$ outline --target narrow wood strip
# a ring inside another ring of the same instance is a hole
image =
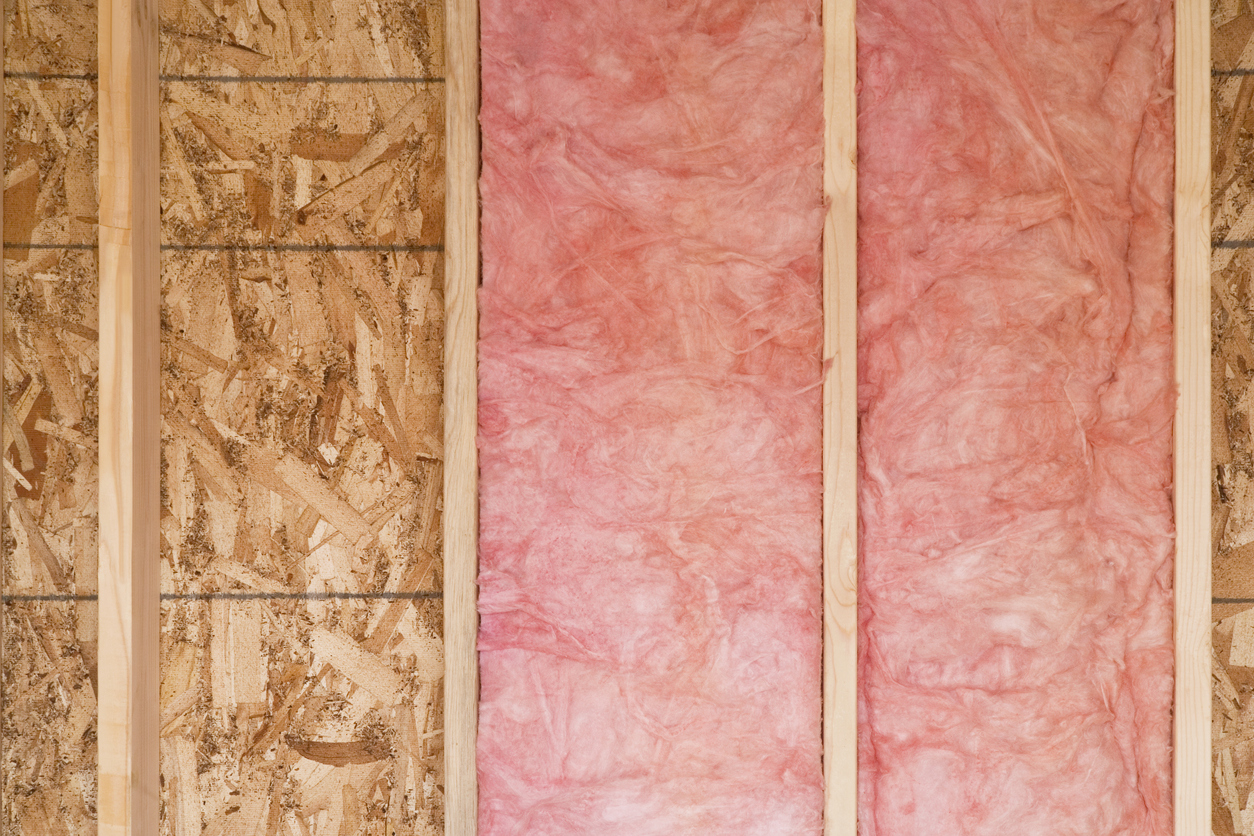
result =
[[[1176,662],[1174,750],[1175,836],[1205,836],[1210,833],[1211,795],[1210,757],[1211,709],[1210,601],[1211,589],[1210,506],[1210,185],[1210,21],[1208,4],[1200,0],[1177,0],[1175,67],[1176,96],[1175,267],[1175,364],[1179,395],[1176,418],[1174,479],[1177,546],[1175,569]]]
[[[477,832],[476,730],[478,689],[476,588],[478,517],[477,476],[477,368],[478,207],[479,129],[478,0],[450,0],[447,9],[447,179],[445,245],[445,290],[446,312],[444,432],[445,436],[444,529],[446,833],[471,836]]]
[[[829,836],[857,836],[857,399],[856,395],[857,331],[857,130],[855,0],[823,0],[823,20],[825,44],[824,81],[825,141],[824,189],[828,207],[824,230],[824,359],[831,364],[824,389],[824,698],[825,833]]]
[[[100,359],[100,505],[99,808],[100,836],[156,836],[158,828],[159,409],[158,405],[159,307],[157,0],[101,0],[99,7]]]

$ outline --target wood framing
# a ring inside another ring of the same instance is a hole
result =
[[[479,228],[478,195],[479,151],[479,40],[477,0],[449,0],[446,13],[447,173],[445,249],[445,493],[444,497],[445,691],[445,752],[446,834],[471,836],[477,832],[477,804],[476,742],[478,686],[476,586],[478,525],[477,454],[477,290],[479,282]]]
[[[1209,765],[1210,670],[1209,665],[1209,277],[1209,18],[1204,3],[1182,0],[1177,6],[1176,364],[1181,391],[1176,429],[1176,506],[1180,540],[1176,570],[1177,647],[1175,793],[1176,836],[1203,836],[1210,828]],[[824,0],[825,195],[830,204],[824,230],[825,359],[832,362],[824,393],[824,687],[825,831],[830,836],[857,834],[857,418],[856,411],[857,193],[855,4],[850,0]],[[472,0],[452,0],[449,13],[449,210],[446,236],[448,325],[446,401],[446,686],[448,833],[476,833],[474,738],[476,692],[473,519],[458,520],[458,497],[474,495],[474,389],[454,395],[462,374],[454,359],[473,364],[473,348],[460,343],[474,332],[473,290],[477,284],[477,132],[477,4]],[[466,432],[464,458],[456,443],[458,432]]]
[[[823,236],[824,361],[831,363],[823,389],[823,505],[824,599],[823,712],[825,801],[825,833],[829,836],[857,836],[857,629],[857,255],[857,158],[856,41],[854,0],[823,0],[825,145],[824,150],[824,191],[828,206]]]
[[[99,824],[101,836],[156,836],[158,829],[158,680],[160,459],[159,152],[157,0],[99,0],[100,521],[99,600]],[[1211,696],[1210,131],[1210,8],[1200,0],[1176,0],[1175,364],[1180,393],[1175,428],[1175,502],[1178,543],[1175,571],[1176,651],[1174,770],[1176,836],[1204,836],[1211,831]],[[445,833],[472,836],[477,832],[476,738],[478,690],[476,585],[477,567],[477,291],[479,283],[479,44],[477,0],[449,0],[446,13],[447,179],[445,227],[444,468],[443,472]],[[825,824],[827,836],[857,836],[857,135],[855,0],[823,0],[825,147],[824,189],[828,206],[824,229],[824,358],[832,364],[824,388],[824,627],[823,673]],[[10,799],[0,797],[0,821]]]
[[[99,833],[103,836],[154,836],[158,831],[159,412],[158,407],[159,310],[158,85],[156,0],[101,0],[99,7],[99,136],[100,392],[99,731]]]
[[[1211,690],[1210,616],[1211,605],[1210,330],[1210,9],[1204,0],[1176,0],[1175,99],[1176,152],[1175,161],[1175,365],[1179,394],[1175,427],[1174,499],[1177,531],[1175,574],[1175,652],[1174,803],[1176,836],[1204,836],[1211,833],[1211,780],[1210,776]]]

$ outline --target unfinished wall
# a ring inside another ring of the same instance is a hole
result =
[[[1254,79],[1254,11],[1245,0],[1216,0],[1212,5],[1213,204],[1212,383],[1214,485],[1212,526],[1214,583],[1214,707],[1212,737],[1214,752],[1213,832],[1218,836],[1254,833],[1254,666],[1254,434],[1250,431],[1254,408],[1254,257]]]
[[[428,834],[442,831],[441,419],[443,166],[442,6],[403,0],[171,0],[162,4],[162,604],[162,714],[163,832],[169,834]]]
[[[8,0],[4,7],[5,60],[3,405],[4,513],[0,679],[0,833],[77,836],[94,830],[96,789],[95,694],[97,632],[96,577],[97,408],[96,133],[96,7],[92,0]]]

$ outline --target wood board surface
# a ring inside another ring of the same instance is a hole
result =
[[[161,747],[165,833],[299,834],[304,833],[434,834],[443,831],[442,431],[444,108],[442,4],[395,0],[233,3],[172,0],[162,6],[162,611]]]
[[[1175,663],[1173,750],[1173,814],[1176,836],[1206,836],[1211,830],[1211,783],[1207,776],[1211,762],[1210,643],[1212,576],[1208,493],[1213,476],[1210,464],[1210,423],[1211,381],[1204,346],[1209,345],[1210,249],[1211,125],[1208,112],[1210,104],[1210,10],[1205,0],[1175,0],[1175,100],[1174,277],[1174,361],[1178,396],[1175,416],[1173,465],[1176,544],[1173,582]]]
[[[96,6],[90,0],[64,8],[55,2],[4,3],[4,145],[3,358],[4,405],[3,545],[0,560],[0,833],[69,836],[95,830],[97,801],[96,712],[98,633],[97,576],[99,371],[97,317],[99,288],[95,249],[97,137]]]
[[[157,191],[157,85],[157,0],[99,0],[99,190],[98,257],[100,279],[99,570],[100,651],[98,661],[98,836],[155,836],[158,820],[157,716],[159,423],[157,377],[159,346],[159,245]]]
[[[445,471],[444,562],[446,675],[444,685],[445,707],[446,833],[470,836],[477,832],[478,794],[476,761],[479,679],[477,651],[478,497],[478,465],[476,441],[478,430],[477,361],[479,262],[479,33],[477,0],[449,0],[447,8],[447,211],[445,220],[447,329],[445,347]]]
[[[824,473],[823,516],[824,603],[823,698],[824,770],[825,787],[824,828],[827,836],[856,836],[858,829],[858,655],[857,368],[857,47],[854,0],[826,0],[823,6],[824,60],[824,192],[828,207],[823,233],[824,362],[831,364],[824,383],[823,469]]]

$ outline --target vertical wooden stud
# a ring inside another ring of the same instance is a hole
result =
[[[458,836],[473,836],[477,831],[477,779],[475,758],[478,690],[476,589],[478,516],[477,477],[477,290],[479,281],[478,204],[479,141],[478,124],[479,91],[478,0],[450,0],[447,9],[447,170],[445,260],[446,287],[444,536],[446,832]]]
[[[825,799],[825,833],[829,836],[857,836],[857,403],[856,380],[857,348],[857,133],[855,0],[824,0],[822,9],[825,47],[824,74],[825,146],[824,187],[828,208],[824,228],[824,359],[832,364],[824,386],[823,468],[824,472],[824,673],[823,680]]]
[[[1175,629],[1176,665],[1174,749],[1175,836],[1208,836],[1211,832],[1211,788],[1210,765],[1211,703],[1210,610],[1211,584],[1210,511],[1211,498],[1210,385],[1210,28],[1209,5],[1201,0],[1176,0],[1175,99],[1176,150],[1175,213],[1175,365],[1179,394],[1175,427],[1174,499],[1177,531],[1175,574]]]
[[[157,0],[101,0],[99,7],[99,80],[100,458],[99,599],[100,603],[99,704],[99,833],[103,836],[156,836],[158,826],[159,415],[159,268]]]

